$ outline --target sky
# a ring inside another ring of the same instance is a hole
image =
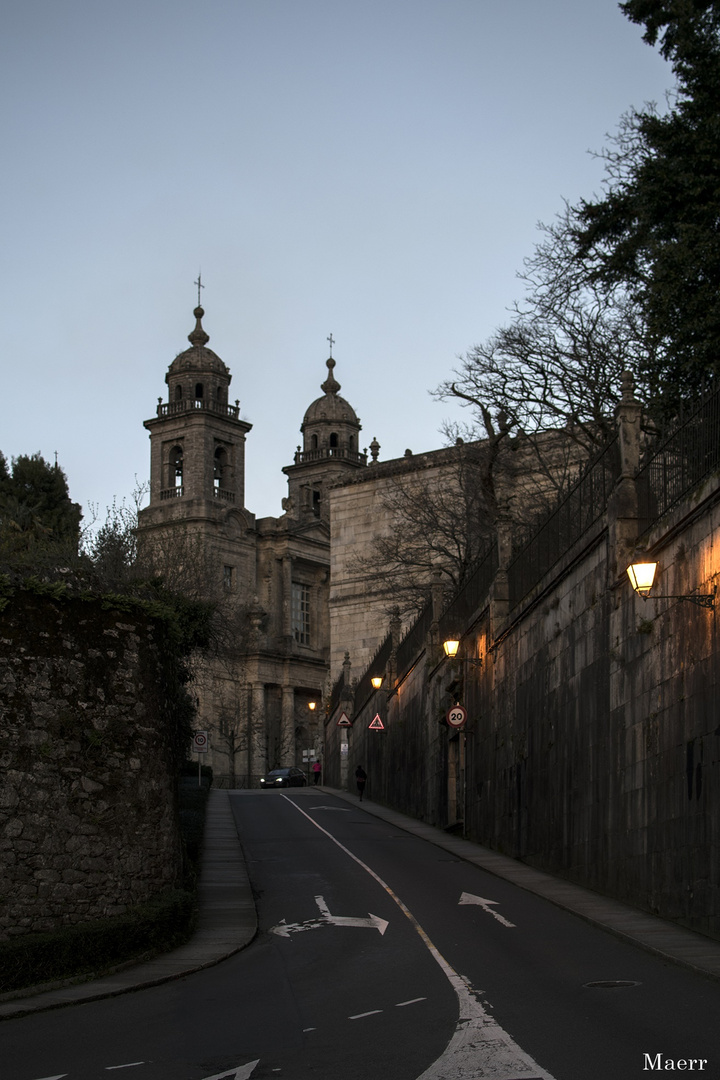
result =
[[[442,422],[464,419],[463,411],[430,395],[473,345],[491,336],[523,289],[516,276],[539,239],[538,222],[551,222],[564,203],[602,192],[603,163],[595,156],[628,108],[663,101],[673,82],[670,68],[611,0],[124,0],[5,0],[0,38],[0,137],[2,141],[0,278],[5,298],[3,388],[0,398],[0,449],[7,457],[38,452],[63,468],[88,525],[149,478],[149,435],[142,425],[166,396],[165,372],[193,329],[199,272],[209,345],[232,370],[230,397],[253,426],[246,447],[246,505],[257,516],[278,515],[305,410],[320,395],[332,333],[335,376],[362,422],[361,448],[378,438],[381,461],[442,446]]]

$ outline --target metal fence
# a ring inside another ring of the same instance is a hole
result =
[[[620,475],[620,461],[619,442],[616,436],[590,461],[574,486],[544,522],[523,542],[513,549],[513,557],[508,569],[509,596],[511,607],[520,602],[541,579],[605,511],[610,494]]]
[[[372,676],[383,675],[392,651],[392,637],[389,633],[374,656],[360,680],[355,695],[355,701],[361,705],[370,695],[373,691],[371,680]]]
[[[695,487],[720,466],[720,388],[705,395],[703,399],[679,418],[672,430],[656,438],[646,450],[645,459],[636,476],[638,499],[638,513],[641,533],[646,531]]]
[[[413,664],[418,654],[424,646],[425,640],[432,623],[432,604],[429,600],[418,617],[398,646],[396,657],[396,668],[398,677],[402,677]]]
[[[439,619],[439,632],[441,641],[462,633],[467,626],[472,616],[488,596],[490,586],[498,568],[498,553],[496,540],[493,539],[465,584],[457,593]]]

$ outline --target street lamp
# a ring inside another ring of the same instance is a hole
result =
[[[446,656],[450,659],[454,659],[458,656],[460,640],[455,638],[448,638],[443,643],[443,648]],[[459,657],[464,663],[473,664],[480,666],[482,665],[482,658]]]
[[[634,591],[644,599],[647,599],[653,586],[657,566],[657,562],[636,562],[627,567],[627,573]],[[698,606],[713,609],[714,605],[715,588],[711,594],[687,594],[659,595],[653,598],[658,599],[675,599],[686,600]]]
[[[383,681],[383,676],[377,675],[371,677],[371,683],[374,689],[377,690],[381,688]]]
[[[317,702],[313,700],[308,702],[308,707],[311,712],[315,711],[317,707]]]

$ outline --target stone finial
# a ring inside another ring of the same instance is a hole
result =
[[[202,327],[201,320],[205,313],[203,307],[199,306],[195,308],[193,313],[196,319],[196,325],[193,331],[188,335],[188,339],[193,346],[205,346],[209,340],[209,336]]]
[[[375,436],[370,444],[370,449],[372,461],[375,462],[378,460],[380,445],[376,437]]]
[[[621,374],[621,396],[622,404],[637,404],[634,393],[635,388],[633,375],[630,371],[624,370]]]
[[[325,362],[328,369],[328,377],[321,385],[321,389],[327,394],[337,394],[341,388],[341,386],[334,377],[333,370],[336,365],[335,360],[331,357]]]

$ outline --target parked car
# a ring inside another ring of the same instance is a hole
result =
[[[272,770],[260,779],[261,788],[265,789],[296,786],[305,786],[307,782],[305,774],[299,768],[293,767],[288,768],[281,768]]]

